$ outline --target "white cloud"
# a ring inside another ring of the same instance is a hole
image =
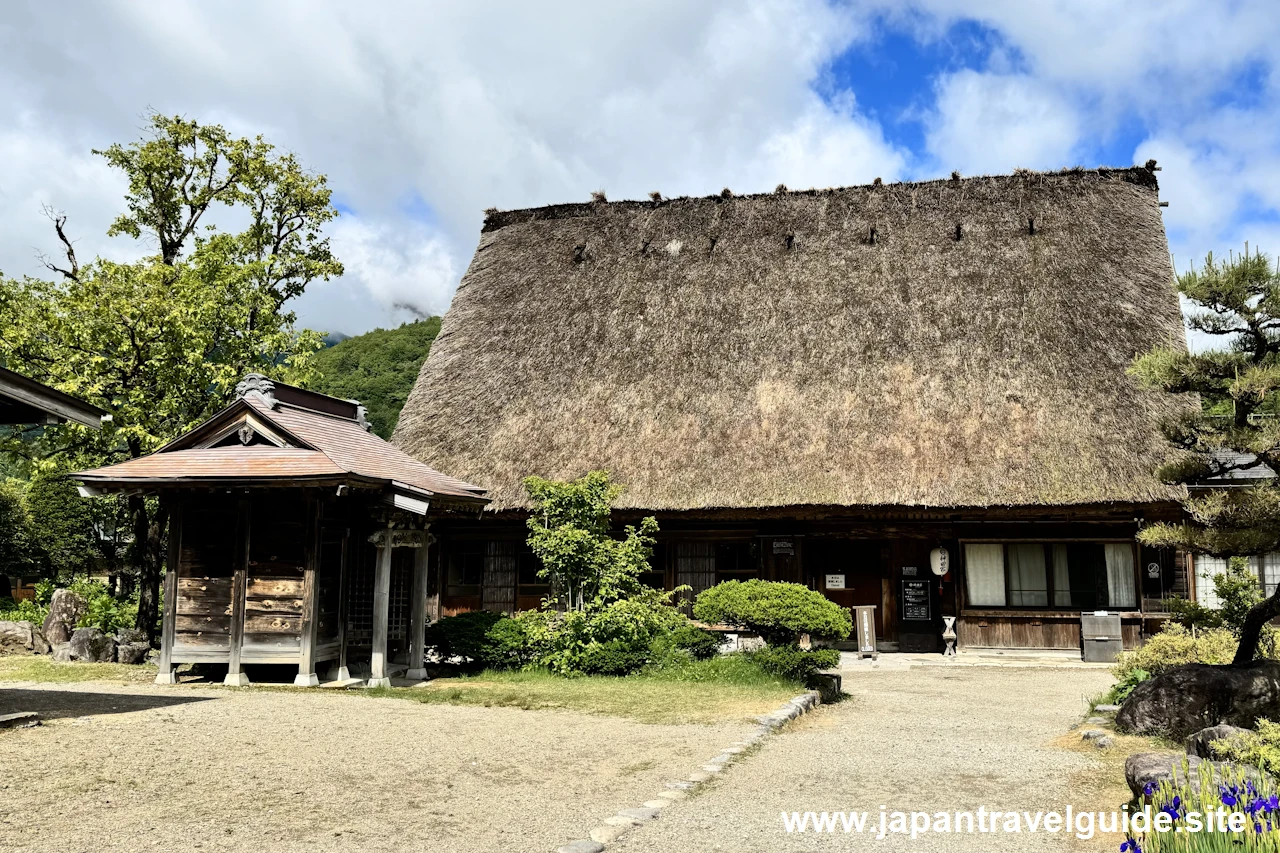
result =
[[[905,159],[846,100],[833,107],[810,88],[832,58],[867,32],[864,16],[817,0],[788,4],[656,0],[639,8],[589,2],[430,5],[406,2],[358,6],[296,2],[246,3],[156,5],[140,2],[87,6],[71,17],[37,4],[16,8],[0,40],[0,133],[25,134],[8,116],[30,112],[47,120],[47,144],[78,151],[136,137],[148,107],[223,123],[239,132],[260,132],[328,176],[339,198],[360,215],[337,223],[331,234],[349,272],[342,283],[319,287],[298,306],[302,321],[357,332],[356,325],[392,321],[401,301],[442,309],[476,242],[484,208],[528,206],[582,199],[601,187],[613,198],[636,197],[655,189],[667,194],[767,191],[777,183],[826,186],[900,175]],[[101,201],[118,191],[108,180],[55,202],[102,233]],[[59,157],[24,161],[36,188],[65,166]],[[426,229],[400,207],[405,198],[417,195],[430,205],[434,219]],[[10,272],[32,271],[10,245],[0,245],[0,267]],[[9,230],[31,211],[0,203],[0,230]],[[0,162],[0,184],[10,179],[10,166]]]
[[[316,287],[298,307],[304,323],[349,332],[398,319],[397,302],[442,309],[475,245],[484,208],[527,206],[582,199],[601,187],[613,198],[772,189],[779,181],[801,188],[907,177],[1069,165],[1134,120],[1148,130],[1133,159],[1161,159],[1171,233],[1180,256],[1238,235],[1243,210],[1280,208],[1279,103],[1275,80],[1280,21],[1266,0],[1249,0],[1211,8],[1186,0],[1155,4],[1004,0],[915,0],[907,6],[880,0],[769,2],[655,0],[638,6],[579,0],[461,4],[307,2],[168,4],[125,0],[80,6],[71,16],[46,3],[11,4],[0,32],[0,266],[9,275],[40,271],[32,246],[54,249],[38,207],[45,201],[68,211],[84,252],[136,253],[137,247],[102,236],[121,196],[121,184],[88,149],[138,137],[148,108],[224,123],[238,133],[260,133],[328,176],[341,202],[358,213],[337,221],[331,234],[350,271],[343,281]],[[869,40],[880,14],[926,39],[938,38],[960,17],[976,18],[1003,36],[979,68],[951,68],[934,83],[935,104],[926,114],[926,151],[904,152],[858,109],[857,91],[819,98],[814,83],[830,87],[829,64],[842,52]],[[1222,103],[1244,63],[1265,65],[1270,91]],[[403,207],[414,196],[427,202],[430,218]]]
[[[937,84],[937,103],[935,111],[926,118],[926,146],[939,172],[957,168],[964,174],[981,173],[1005,174],[1016,168],[1058,168],[1071,164],[1072,155],[1080,140],[1080,129],[1073,105],[1053,89],[1026,75],[987,73],[966,69],[944,76]]]

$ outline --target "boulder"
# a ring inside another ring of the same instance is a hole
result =
[[[1242,666],[1190,664],[1175,667],[1138,685],[1123,704],[1116,718],[1116,724],[1122,730],[1138,733],[1157,733],[1176,738],[1184,738],[1205,728],[1221,724],[1253,727],[1259,718],[1280,719],[1280,660],[1256,660]]]
[[[0,654],[42,654],[48,652],[48,646],[39,630],[30,621],[0,621]]]
[[[137,643],[144,643],[148,642],[148,638],[144,632],[136,628],[122,628],[116,632],[116,640],[118,645]]]
[[[116,642],[114,638],[104,633],[101,629],[95,627],[77,628],[73,633],[69,642],[70,652],[72,660],[107,663],[114,662],[116,658]]]
[[[65,589],[58,589],[53,593],[47,615],[43,623],[42,630],[49,643],[54,646],[69,641],[77,623],[87,610],[85,602],[77,594]]]
[[[1189,782],[1192,792],[1199,795],[1202,775],[1208,767],[1211,781],[1214,785],[1224,779],[1248,779],[1261,786],[1265,780],[1265,775],[1255,767],[1227,762],[1212,761],[1194,756],[1171,753],[1138,753],[1128,757],[1125,764],[1126,781],[1135,798],[1142,798],[1146,793],[1148,784],[1154,790],[1165,780],[1178,787]]]
[[[55,644],[52,649],[52,661],[62,663],[68,663],[72,661],[70,646],[70,642]]]
[[[1249,734],[1250,730],[1235,726],[1223,724],[1203,729],[1189,736],[1185,740],[1186,754],[1206,758],[1215,758],[1210,748],[1211,742],[1219,740],[1228,740],[1244,734]]]
[[[129,642],[116,645],[116,658],[118,663],[131,665],[144,663],[151,649],[150,644],[145,642]]]

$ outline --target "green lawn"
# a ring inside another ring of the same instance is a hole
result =
[[[673,672],[644,673],[625,677],[590,676],[566,678],[540,671],[524,672],[487,671],[473,676],[436,679],[420,687],[372,690],[369,695],[394,697],[432,704],[478,705],[488,707],[513,707],[532,710],[559,709],[629,718],[642,722],[663,724],[724,722],[749,720],[777,709],[781,704],[803,692],[803,688],[792,682],[760,675],[754,668],[741,667],[737,660],[725,658],[692,665]]]
[[[532,710],[560,709],[622,717],[655,724],[712,723],[748,720],[770,712],[804,690],[800,684],[766,675],[735,656],[687,664],[681,667],[623,677],[589,676],[566,678],[543,671],[518,672],[486,671],[475,675],[439,678],[417,687],[374,689],[365,695],[396,698],[426,703],[520,708]],[[46,656],[0,656],[0,682],[79,682],[152,683],[156,673],[155,665],[130,666],[114,664],[56,663]],[[296,688],[262,684],[255,688],[296,690]]]
[[[158,669],[153,664],[127,665],[104,663],[58,663],[43,655],[15,656],[0,656],[0,682],[24,681],[64,683],[86,681],[103,681],[127,683],[153,683]]]

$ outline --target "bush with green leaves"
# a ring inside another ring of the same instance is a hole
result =
[[[675,628],[670,635],[670,641],[674,648],[688,652],[690,656],[696,660],[705,660],[714,657],[719,651],[725,639],[719,634],[692,624],[688,624]]]
[[[124,629],[132,629],[136,623],[137,603],[136,593],[128,598],[118,598],[100,581],[80,577],[64,587],[79,597],[85,603],[85,611],[74,627],[96,627],[109,634],[115,634]],[[8,600],[0,601],[0,620],[30,621],[37,625],[43,624],[54,591],[59,587],[51,581],[45,580],[36,584],[34,598],[6,605]]]
[[[1128,679],[1135,670],[1142,670],[1155,677],[1173,667],[1188,663],[1231,664],[1238,643],[1237,638],[1229,629],[1221,628],[1192,632],[1177,623],[1171,622],[1137,649],[1121,652],[1112,668],[1112,673],[1121,681]]]
[[[800,584],[755,580],[741,581],[731,580],[711,587],[698,595],[693,610],[694,618],[706,623],[730,625],[758,634],[770,645],[796,645],[803,634],[813,638],[840,640],[846,638],[852,629],[851,612],[831,601],[820,593]]]
[[[1166,602],[1171,621],[1175,622],[1188,629],[1199,629],[1219,628],[1223,626],[1222,616],[1219,610],[1206,607],[1198,602],[1178,597],[1172,597]]]
[[[1124,702],[1137,686],[1151,677],[1151,673],[1141,669],[1136,668],[1130,670],[1108,691],[1100,704],[1119,704]]]
[[[520,623],[504,614],[488,611],[474,611],[443,618],[428,626],[425,633],[424,648],[433,652],[443,661],[461,659],[463,667],[477,669],[491,668],[502,669],[523,666],[528,642]]]
[[[1280,775],[1280,723],[1259,717],[1254,730],[1210,743],[1210,749],[1216,758],[1252,765],[1273,776]]]
[[[748,658],[765,672],[789,680],[805,683],[821,670],[837,667],[840,661],[839,651],[835,649],[806,650],[790,645],[777,645],[765,647],[747,654]]]

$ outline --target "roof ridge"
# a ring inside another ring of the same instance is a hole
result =
[[[955,171],[948,177],[917,181],[897,181],[885,184],[879,177],[871,183],[820,188],[790,189],[781,183],[772,191],[736,195],[727,189],[712,195],[665,198],[654,192],[649,200],[637,199],[604,200],[603,193],[594,193],[591,201],[558,203],[505,210],[493,208],[486,211],[482,234],[526,221],[579,217],[609,209],[655,210],[674,204],[703,203],[720,204],[730,202],[753,201],[783,197],[829,195],[860,190],[893,190],[905,187],[920,188],[941,184],[963,185],[980,181],[1004,181],[1036,179],[1060,179],[1116,176],[1126,181],[1158,191],[1158,182],[1154,173],[1159,170],[1154,159],[1145,164],[1122,167],[1101,166],[1093,168],[1078,166],[1055,170],[1015,169],[1012,173],[975,175],[962,177]]]

